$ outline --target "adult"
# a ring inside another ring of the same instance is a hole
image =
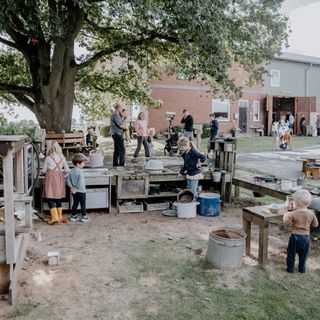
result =
[[[184,136],[188,138],[191,142],[192,141],[194,140],[193,135],[193,118],[189,113],[187,109],[183,110],[183,117],[181,121],[182,124],[183,122],[185,127],[184,130]]]
[[[136,121],[135,122],[135,131],[137,136],[138,142],[137,147],[134,153],[134,159],[138,157],[142,144],[144,146],[145,156],[146,157],[150,157],[148,141],[149,132],[147,126],[144,113],[140,112]]]
[[[114,109],[115,109],[111,116],[110,121],[110,130],[112,137],[114,141],[113,165],[114,167],[119,166],[124,166],[125,162],[125,153],[126,153],[125,149],[123,135],[125,129],[126,131],[126,127],[124,124],[120,114],[121,114],[121,107],[120,103],[116,103]]]
[[[213,113],[211,113],[210,116],[210,130],[211,128],[210,133],[210,141],[213,141],[216,137],[218,132],[218,128],[219,128],[218,122],[215,118],[215,114]]]
[[[300,119],[299,125],[300,127],[301,135],[305,135],[305,130],[306,120],[304,115],[303,113]]]
[[[320,136],[320,115],[317,115],[316,124],[317,131],[317,135]]]
[[[294,121],[295,121],[294,117],[292,113],[290,113],[289,118],[289,124],[290,134],[293,135],[294,127]]]

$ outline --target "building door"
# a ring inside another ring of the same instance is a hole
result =
[[[294,113],[295,119],[295,126],[294,130],[297,134],[301,133],[299,125],[302,115],[305,117],[306,121],[306,125],[310,125],[311,115],[312,112],[316,112],[316,98],[314,97],[296,97],[295,100],[295,115]]]
[[[239,127],[241,131],[241,132],[246,133],[248,132],[248,100],[239,100]]]

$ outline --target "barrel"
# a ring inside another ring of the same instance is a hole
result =
[[[240,229],[228,228],[220,228],[214,230],[210,232],[209,238],[209,242],[207,252],[207,259],[210,264],[214,267],[218,269],[225,270],[230,270],[238,268],[241,266],[244,252],[245,243],[246,235],[244,231]]]
[[[200,204],[199,210],[199,214],[203,216],[219,216],[220,214],[220,195],[215,193],[201,193],[199,196],[198,200]]]

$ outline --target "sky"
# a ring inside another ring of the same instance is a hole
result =
[[[316,34],[320,28],[320,0],[285,0],[282,6],[281,11],[288,16],[291,32],[288,39],[289,44],[289,48],[283,48],[283,51],[302,54],[312,56],[320,57],[320,43]],[[36,120],[35,116],[30,111],[23,107],[17,109],[18,119]],[[79,120],[80,116],[79,108],[74,107],[73,118]],[[8,116],[8,121],[16,121],[14,117]]]
[[[284,48],[283,51],[308,55],[313,56],[320,57],[320,43],[316,35],[320,27],[320,0],[287,0],[283,3],[282,10],[289,18],[289,24],[291,31],[289,35],[289,48]]]

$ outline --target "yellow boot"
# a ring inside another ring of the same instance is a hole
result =
[[[61,222],[63,220],[62,213],[62,209],[60,206],[58,209],[57,207],[58,217],[59,221]]]
[[[50,211],[51,217],[49,221],[48,222],[49,225],[51,225],[59,221],[58,217],[58,213],[57,208],[51,208]]]

